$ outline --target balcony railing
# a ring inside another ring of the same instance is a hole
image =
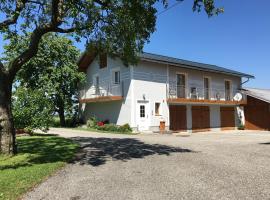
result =
[[[87,84],[81,87],[82,88],[80,91],[80,99],[89,99],[102,97],[119,96],[123,96],[124,81],[123,81],[118,84],[114,84],[109,81],[104,81],[106,82],[102,82],[99,84]]]
[[[218,101],[245,101],[246,99],[245,95],[240,92],[242,91],[238,90],[212,89],[207,89],[199,87],[194,87],[192,86],[188,88],[182,85],[170,84],[167,93],[168,99],[184,99],[197,100]]]

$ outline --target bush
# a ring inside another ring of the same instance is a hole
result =
[[[86,124],[88,128],[93,128],[97,130],[104,131],[113,132],[130,133],[132,132],[132,130],[129,124],[125,124],[121,126],[115,125],[117,124],[109,123],[109,120],[99,121],[95,117],[91,117],[91,118],[87,120],[87,124]]]
[[[52,122],[53,120],[52,114],[53,110],[52,106],[50,102],[46,97],[43,91],[38,90],[34,90],[28,89],[24,87],[19,87],[13,92],[12,101],[12,108],[14,120],[15,128],[18,129],[23,129],[31,132],[32,130],[36,129],[40,129],[46,131]]]
[[[132,132],[132,130],[129,124],[125,124],[121,126],[118,128],[119,133],[120,132],[124,132],[128,133]]]
[[[91,118],[87,120],[87,124],[86,124],[88,128],[96,128],[97,124],[97,119],[95,117],[91,117]]]
[[[238,126],[238,130],[245,130],[245,126],[242,124]]]

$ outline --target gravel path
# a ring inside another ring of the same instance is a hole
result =
[[[62,129],[52,129],[50,133],[55,133],[65,137],[70,137],[82,144],[83,150],[78,161],[72,163],[29,193],[23,199],[28,200],[34,200],[43,199],[56,200],[60,199],[69,200],[91,199],[96,200],[102,199],[111,200],[133,200],[197,199],[270,199],[270,133],[240,132],[193,134],[189,137],[179,137],[167,135],[141,135],[131,136],[95,133]]]

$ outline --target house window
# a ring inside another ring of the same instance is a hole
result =
[[[141,118],[145,118],[145,106],[144,105],[140,105],[140,116]]]
[[[155,114],[156,116],[160,116],[160,103],[155,103]]]
[[[186,78],[185,74],[177,74],[177,79],[176,77],[177,81],[176,79],[177,83],[177,98],[185,98],[186,96]]]
[[[114,71],[113,75],[114,77],[113,76],[114,84],[120,84],[120,71]]]
[[[226,101],[230,101],[231,99],[231,82],[226,80],[225,83],[225,99]]]
[[[204,80],[204,99],[207,99],[207,101],[210,97],[210,82],[208,77],[205,77]]]
[[[99,61],[100,69],[108,67],[107,66],[107,54],[100,54],[99,57]]]

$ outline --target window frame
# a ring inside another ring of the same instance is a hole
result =
[[[154,105],[154,110],[155,116],[162,116],[162,111],[161,106],[162,108],[162,103],[160,102],[155,102]],[[156,111],[156,107],[157,109],[156,105],[159,104],[158,110],[158,114]]]

